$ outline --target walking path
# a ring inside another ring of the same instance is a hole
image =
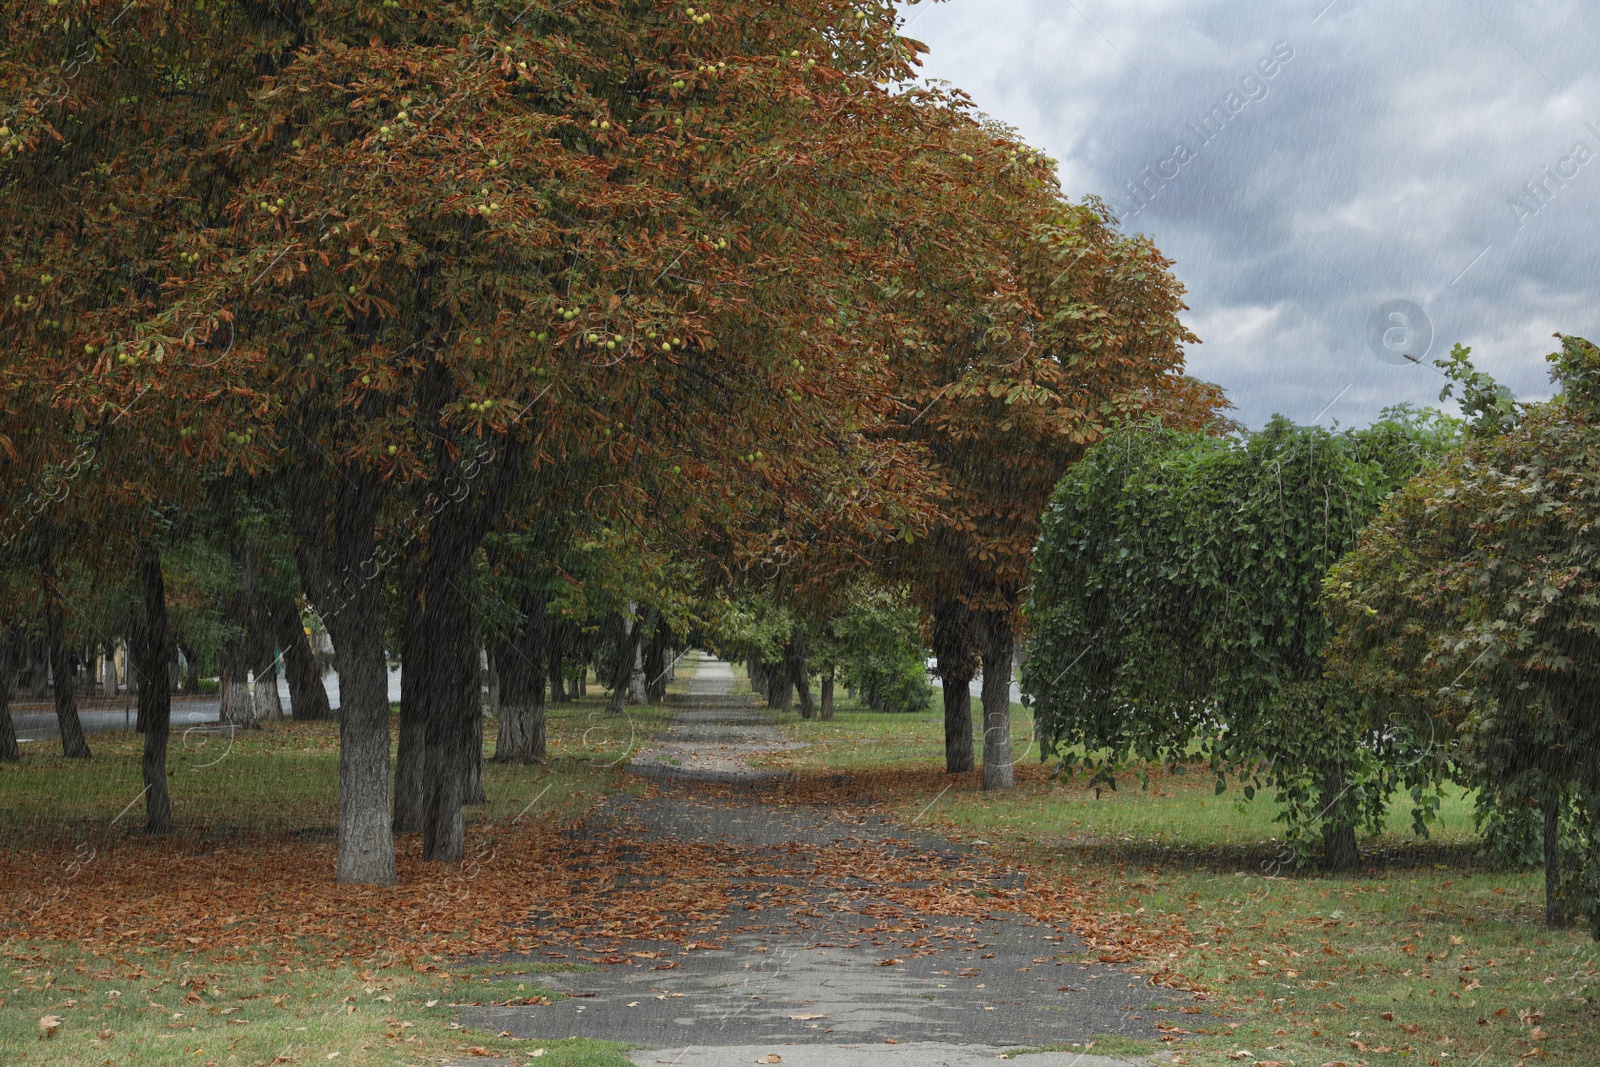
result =
[[[641,1045],[635,1064],[711,1067],[758,1062],[847,1067],[883,1064],[966,1067],[989,1063],[1006,1048],[1087,1042],[1103,1035],[1154,1038],[1157,1007],[1175,1009],[1180,995],[1148,986],[1140,976],[1112,965],[1079,962],[1085,951],[1069,931],[998,910],[980,918],[924,914],[888,900],[889,892],[935,886],[936,876],[977,859],[967,848],[848,804],[783,803],[786,776],[752,769],[744,758],[787,745],[752,700],[730,696],[733,674],[724,663],[703,657],[673,728],[630,767],[668,785],[655,797],[612,796],[576,831],[580,838],[695,843],[726,849],[750,876],[736,879],[727,917],[708,919],[690,945],[649,942],[595,947],[598,970],[540,976],[567,996],[551,1005],[466,1008],[461,1025],[525,1038],[595,1037]],[[1030,1067],[1121,1067],[1132,1062],[1065,1050],[1028,1056]],[[613,871],[597,890],[670,884],[674,873],[638,869]]]

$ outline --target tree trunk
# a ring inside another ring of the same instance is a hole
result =
[[[645,679],[645,701],[650,704],[660,704],[665,698],[669,672],[669,667],[667,658],[669,634],[664,622],[658,614],[655,627],[647,644],[643,660]]]
[[[335,644],[340,678],[340,782],[337,881],[346,884],[394,885],[396,877],[389,794],[390,724],[383,636],[383,592],[375,578],[383,565],[375,536],[376,518],[388,486],[378,472],[352,464],[332,469],[312,441],[314,414],[307,412],[302,421],[300,454],[290,471],[292,511],[301,577]]]
[[[566,623],[564,619],[552,623],[549,627],[549,633],[547,655],[547,669],[552,703],[566,703],[570,701],[564,664],[566,643]]]
[[[199,672],[198,653],[190,646],[185,648],[186,669],[184,683],[184,689],[186,693],[193,695],[199,693]]]
[[[390,715],[387,694],[387,665],[383,646],[382,587],[372,581],[353,591],[347,603],[328,624],[336,649],[340,683],[340,815],[337,881],[343,884],[394,885],[396,878],[389,804]]]
[[[983,676],[981,689],[984,720],[982,786],[985,791],[1013,788],[1015,783],[1012,750],[1010,715],[1011,666],[1014,649],[1013,631],[1009,616],[1001,613],[987,612],[976,616],[976,643],[982,659]]]
[[[393,794],[393,832],[398,833],[422,832],[427,808],[425,679],[422,663],[432,653],[427,636],[417,624],[422,612],[423,568],[420,555],[407,555],[402,576],[403,616],[405,623],[401,638],[402,675],[398,738]]]
[[[16,762],[20,760],[20,748],[9,706],[18,657],[22,646],[13,633],[0,631],[0,761]]]
[[[265,603],[271,630],[282,650],[284,671],[290,695],[290,712],[296,721],[325,721],[332,718],[332,710],[299,611],[291,597],[284,595],[266,597]]]
[[[792,710],[794,693],[792,680],[786,663],[771,664],[762,663],[761,668],[768,708],[780,711]]]
[[[145,807],[147,813],[146,832],[153,834],[167,834],[173,829],[166,763],[171,721],[171,696],[166,666],[170,657],[171,647],[160,551],[148,540],[141,549],[140,568],[144,613],[142,630],[145,684],[139,690],[140,719],[144,726],[142,765]]]
[[[792,628],[790,638],[785,647],[785,671],[788,683],[798,695],[802,719],[814,719],[816,712],[811,691],[804,630],[797,622]]]
[[[1344,767],[1335,764],[1325,771],[1321,789],[1321,817],[1324,849],[1323,866],[1326,871],[1337,874],[1350,874],[1359,870],[1359,855],[1356,836],[1356,830]]]
[[[520,604],[520,628],[509,634],[497,635],[494,658],[500,681],[500,727],[495,757],[497,762],[528,764],[542,763],[546,758],[546,729],[544,700],[546,659],[541,653],[550,643],[546,600],[528,595]],[[558,676],[554,687],[561,688]]]
[[[411,657],[402,657],[402,693],[394,780],[393,833],[410,833],[422,831],[426,812],[426,727],[417,686],[412,682]]]
[[[611,683],[611,693],[607,707],[607,715],[621,715],[632,675],[633,667],[642,635],[643,619],[639,617],[630,622],[627,615],[619,613],[614,630],[616,637],[616,662],[613,668]]]
[[[488,672],[487,656],[481,646],[481,627],[477,630],[480,646],[475,664],[477,668],[473,675],[470,696],[471,713],[465,752],[465,779],[463,789],[465,804],[478,805],[488,803],[483,784],[483,725],[488,711],[487,700]],[[473,611],[475,623],[477,618]]]
[[[246,673],[240,668],[239,659],[223,654],[219,683],[219,723],[247,727],[256,725],[254,710]]]
[[[219,723],[251,727],[258,725],[257,707],[250,688],[250,672],[258,667],[255,654],[258,638],[255,632],[255,594],[256,580],[253,548],[246,542],[236,537],[231,546],[231,554],[236,573],[237,586],[226,600],[222,620],[228,634],[220,649]]]
[[[254,675],[254,704],[258,723],[278,722],[285,716],[278,685],[279,655],[274,632],[264,603],[258,595],[252,615],[252,624]]]
[[[820,720],[825,721],[833,721],[835,717],[834,699],[835,677],[835,668],[830,665],[821,676],[820,685]]]
[[[423,857],[428,861],[459,862],[465,854],[463,804],[484,802],[482,783],[482,709],[481,692],[482,625],[473,598],[476,591],[475,557],[489,530],[504,508],[520,467],[521,444],[512,439],[504,441],[492,482],[473,503],[461,467],[440,460],[436,496],[456,501],[434,510],[429,522],[426,552],[420,561],[420,595],[414,603],[418,612],[407,621],[407,639],[418,661],[406,663],[407,686],[418,673],[425,726],[425,774],[427,802],[423,828]]]
[[[54,699],[64,758],[91,758],[91,753],[79,719],[70,653],[65,640],[64,608],[58,587],[53,561],[46,554],[42,564],[43,580],[47,615],[46,619],[47,639],[54,683]]]
[[[943,698],[946,765],[947,773],[967,773],[974,769],[970,683],[975,672],[974,653],[972,648],[970,612],[959,601],[947,600],[937,605],[934,612],[933,639]]]
[[[463,805],[468,801],[469,752],[475,721],[482,722],[479,703],[480,635],[475,615],[465,597],[470,585],[471,550],[458,537],[462,531],[442,514],[436,517],[427,554],[418,565],[421,585],[414,606],[415,614],[407,620],[404,695],[408,715],[415,696],[414,714],[422,720],[423,859],[453,863],[464,856]]]
[[[1560,830],[1561,798],[1558,794],[1546,797],[1542,804],[1543,852],[1545,871],[1545,889],[1546,893],[1545,922],[1549,928],[1556,929],[1565,927],[1567,919],[1561,892],[1561,863]]]
[[[635,625],[638,633],[633,643],[633,653],[629,684],[628,701],[635,705],[643,705],[648,703],[646,688],[647,679],[645,674],[644,661],[645,631],[654,629],[654,621],[651,617],[654,613],[641,605],[638,609],[638,617]]]

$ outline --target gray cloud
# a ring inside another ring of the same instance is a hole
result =
[[[1407,5],[1351,0],[1246,4],[1224,0],[949,0],[906,8],[907,34],[930,45],[925,74],[963,87],[981,107],[1060,160],[1063,185],[1072,196],[1097,194],[1168,254],[1189,291],[1189,323],[1204,341],[1189,353],[1192,372],[1225,386],[1246,423],[1258,426],[1275,411],[1302,420],[1363,424],[1389,403],[1435,403],[1442,379],[1428,367],[1386,365],[1367,346],[1368,318],[1389,299],[1409,299],[1424,309],[1434,325],[1431,358],[1465,342],[1482,365],[1527,399],[1550,394],[1544,361],[1557,330],[1600,339],[1600,79],[1591,57],[1600,39],[1600,7],[1575,0],[1441,0]],[[1269,78],[1258,64],[1276,48],[1293,50]],[[1226,110],[1203,143],[1198,120],[1219,104]],[[1142,202],[1131,191],[1142,182],[1156,193]]]

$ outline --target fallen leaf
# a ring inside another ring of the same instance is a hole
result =
[[[774,1064],[783,1062],[780,1055],[773,1053],[761,1057],[752,1062],[759,1064]]]
[[[803,1013],[799,1014],[793,1014],[788,1017],[792,1020],[806,1021],[825,1018],[827,1016],[823,1013]]]
[[[876,961],[876,965],[882,967],[894,966],[902,964],[903,960],[896,958],[888,958]]]
[[[40,1018],[38,1023],[42,1039],[53,1039],[61,1028],[63,1020],[57,1015],[47,1015]]]

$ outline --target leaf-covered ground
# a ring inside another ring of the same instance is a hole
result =
[[[1208,1008],[1226,1016],[1223,1026],[1174,1025],[1167,1033],[1178,1064],[1366,1065],[1591,1066],[1600,1043],[1600,1013],[1594,1002],[1600,954],[1585,930],[1543,928],[1542,872],[1492,869],[1476,859],[1469,798],[1449,797],[1430,841],[1415,841],[1397,816],[1382,837],[1362,841],[1368,865],[1359,877],[1334,879],[1295,870],[1277,839],[1266,797],[1242,806],[1231,793],[1218,797],[1203,767],[1180,774],[1148,767],[1148,785],[1126,780],[1117,792],[1097,791],[1082,779],[1052,779],[1035,755],[1018,766],[1018,790],[996,796],[942,773],[942,724],[935,715],[886,716],[849,708],[830,724],[786,719],[789,738],[819,743],[766,762],[816,773],[844,767],[898,813],[1036,872],[1042,882],[1074,885],[1093,905],[1094,920],[1120,945],[1134,943],[1116,924],[1156,932],[1139,947],[1147,956],[1160,952],[1171,982],[1209,992]],[[1028,720],[1015,708],[1017,737],[1028,736]]]
[[[471,813],[468,862],[448,869],[420,863],[416,841],[401,841],[401,885],[390,891],[332,885],[335,726],[293,723],[234,738],[230,749],[181,750],[174,779],[180,834],[154,842],[139,833],[137,808],[117,818],[137,791],[137,737],[103,736],[88,765],[31,752],[22,765],[0,768],[6,848],[0,853],[5,979],[0,986],[0,1062],[24,1064],[428,1064],[475,1053],[527,1056],[544,1047],[540,1063],[623,1064],[619,1046],[593,1042],[536,1042],[451,1029],[465,1005],[537,1003],[561,983],[550,967],[603,967],[637,941],[663,944],[661,967],[686,952],[768,875],[780,903],[785,881],[724,846],[659,839],[628,841],[566,832],[585,811],[623,792],[647,801],[658,790],[615,765],[666,716],[648,708],[617,724],[583,703],[552,716],[555,758],[542,768],[485,767],[490,804]],[[1385,862],[1357,878],[1332,880],[1272,866],[1271,821],[1215,797],[1203,775],[1167,777],[1100,797],[1082,781],[1051,782],[1038,766],[1023,764],[1014,794],[989,796],[940,772],[937,721],[846,711],[836,723],[792,723],[793,738],[821,743],[789,753],[796,777],[766,794],[706,786],[703,797],[745,804],[871,810],[976,847],[960,877],[930,878],[913,854],[842,848],[808,851],[822,878],[847,879],[870,866],[886,905],[961,917],[1003,908],[1060,924],[1083,940],[1086,961],[1128,961],[1158,984],[1206,992],[1206,1015],[1164,1015],[1159,1046],[1192,1066],[1249,1063],[1588,1067],[1600,1036],[1592,995],[1596,959],[1587,934],[1539,927],[1540,883],[1535,873],[1483,869],[1449,819],[1432,850],[1390,849]],[[1021,885],[975,892],[972,886],[1020,871]],[[640,882],[618,874],[645,868],[662,876]],[[504,960],[464,970],[463,959]],[[1218,823],[1240,819],[1220,842]],[[1096,1052],[1137,1048],[1102,1042]]]

